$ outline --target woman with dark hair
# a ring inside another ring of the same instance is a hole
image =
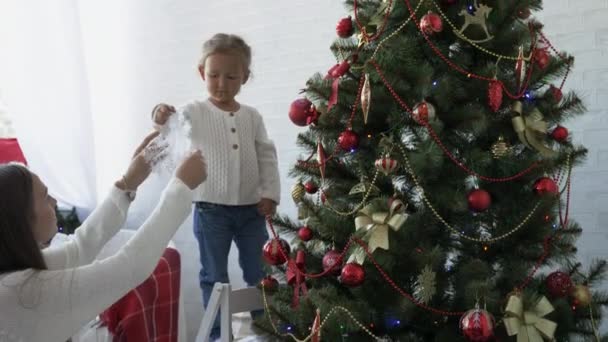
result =
[[[123,226],[129,205],[137,188],[149,175],[151,154],[159,154],[158,148],[151,148],[151,142],[159,133],[153,133],[147,137],[137,149],[127,171],[122,178],[116,181],[109,194],[77,230],[69,242],[59,247],[46,247],[57,231],[55,212],[56,202],[38,176],[19,164],[0,164],[0,341],[65,341],[102,311],[150,276],[168,242],[191,210],[192,191],[206,179],[206,166],[200,151],[190,153],[179,165],[174,176],[166,187],[155,209],[125,246],[106,259],[94,261],[101,248]]]

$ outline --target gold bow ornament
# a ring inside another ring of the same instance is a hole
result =
[[[537,150],[544,158],[551,158],[556,156],[556,152],[544,145],[542,141],[546,138],[548,124],[543,119],[542,113],[535,107],[525,118],[522,114],[522,104],[520,101],[516,101],[512,107],[513,112],[518,114],[512,118],[512,124],[520,140],[526,147]]]
[[[517,342],[542,342],[546,340],[552,341],[557,327],[557,324],[542,317],[555,310],[544,295],[531,310],[526,310],[523,305],[523,301],[519,295],[514,294],[510,296],[505,310],[506,314],[504,321],[507,333],[510,336],[517,335]]]
[[[405,222],[408,216],[405,212],[406,208],[402,201],[395,199],[390,205],[389,212],[373,212],[372,205],[368,205],[360,210],[355,220],[355,226],[357,231],[365,231],[363,240],[367,241],[369,253],[373,253],[376,248],[389,249],[388,233],[390,229],[398,231]],[[350,256],[348,263],[352,261],[362,264],[365,259],[365,252],[360,248]]]

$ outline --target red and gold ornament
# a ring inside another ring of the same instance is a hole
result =
[[[430,11],[420,19],[420,27],[422,31],[428,35],[433,35],[431,34],[442,32],[443,28],[442,18],[437,14]]]
[[[307,181],[304,185],[305,191],[309,194],[313,194],[317,192],[318,191],[318,187],[316,183],[312,181]]]
[[[363,282],[365,278],[365,272],[362,266],[357,263],[352,262],[345,265],[342,269],[340,279],[341,283],[349,287],[355,287],[360,286]]]
[[[573,285],[570,276],[566,273],[560,271],[556,271],[548,275],[545,281],[546,289],[550,296],[555,297],[563,297],[567,296],[570,292]]]
[[[433,105],[425,101],[422,101],[416,105],[413,109],[412,115],[414,120],[421,124],[426,124],[430,121],[434,120],[435,116],[435,109]]]
[[[319,165],[319,169],[321,177],[321,178],[325,178],[325,172],[326,160],[327,160],[326,156],[325,151],[319,138],[317,148],[317,161]]]
[[[563,142],[567,140],[568,136],[568,130],[564,127],[559,125],[552,131],[551,136],[555,141],[559,142]]]
[[[284,240],[279,238],[274,238],[266,242],[266,243],[263,247],[263,256],[266,262],[271,265],[282,265],[287,261],[286,256],[288,256],[290,252],[290,247],[288,243]],[[284,254],[280,252],[280,248],[283,250]]]
[[[342,132],[339,137],[338,139],[338,143],[342,150],[347,151],[353,151],[358,147],[359,143],[359,136],[351,130],[349,129],[347,130]]]
[[[534,191],[536,194],[541,196],[546,195],[556,195],[560,192],[559,191],[558,187],[554,180],[548,177],[542,177],[536,181],[533,186]]]
[[[342,257],[340,253],[334,249],[332,249],[325,254],[322,259],[322,264],[324,272],[328,272],[329,275],[337,276],[341,273],[342,267]]]
[[[375,161],[375,165],[376,169],[377,169],[385,175],[388,175],[392,173],[396,170],[398,166],[398,162],[394,159],[390,158],[390,155],[386,154],[383,158],[378,159]]]
[[[501,83],[495,79],[489,83],[488,90],[488,104],[490,108],[491,108],[493,112],[497,112],[502,105],[503,97],[503,89]]]
[[[523,46],[520,46],[518,51],[518,55],[517,60],[515,66],[515,75],[517,88],[520,89],[523,85],[526,76],[526,72],[527,68],[525,59],[524,58]]]
[[[318,118],[318,113],[315,107],[309,100],[305,98],[294,100],[290,106],[289,117],[293,123],[299,126],[305,126],[310,124],[315,123]]]
[[[469,209],[476,212],[481,212],[486,210],[490,207],[491,203],[491,198],[490,194],[486,191],[482,189],[475,189],[470,191],[467,197]]]
[[[275,278],[269,275],[262,279],[260,283],[264,290],[268,295],[272,295],[273,294],[277,291],[279,283],[278,282]]]
[[[321,323],[320,310],[318,309],[317,308],[315,318],[312,325],[311,330],[312,331],[311,342],[321,342]]]
[[[351,17],[347,17],[343,18],[337,23],[336,27],[336,31],[337,35],[341,38],[346,38],[350,37],[353,33],[354,29]]]
[[[468,311],[461,317],[459,326],[462,334],[469,342],[485,342],[494,340],[495,321],[493,316],[487,311],[479,308],[475,308]]]
[[[313,232],[311,228],[307,226],[302,226],[298,231],[298,237],[303,241],[307,241],[311,240],[313,236]]]

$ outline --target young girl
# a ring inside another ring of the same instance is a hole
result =
[[[149,153],[150,149],[143,150],[156,134],[147,137],[137,151],[125,175],[115,183],[108,196],[76,231],[71,241],[61,246],[42,249],[57,232],[56,220],[54,208],[56,203],[39,177],[20,164],[0,164],[0,341],[66,341],[83,326],[112,304],[150,276],[168,242],[190,211],[192,190],[206,178],[206,167],[200,152],[192,153],[181,163],[154,211],[127,244],[114,255],[103,260],[93,262],[100,250],[124,223],[129,205],[138,186],[146,179],[150,172],[150,165],[144,153]]]
[[[264,216],[274,214],[280,195],[280,185],[276,152],[273,142],[268,138],[262,117],[256,109],[236,101],[235,97],[250,75],[251,53],[250,47],[237,35],[217,34],[203,44],[202,53],[198,66],[199,73],[206,86],[209,97],[203,101],[192,101],[179,110],[191,124],[191,140],[193,147],[201,149],[211,163],[208,182],[195,189],[194,233],[199,243],[201,267],[199,279],[206,308],[215,282],[229,283],[227,264],[231,243],[234,239],[239,251],[239,262],[244,274],[244,280],[250,286],[255,286],[264,276],[261,257],[263,245],[268,238]],[[158,104],[153,111],[153,119],[157,127],[164,125],[175,110],[166,104]],[[212,339],[219,337],[219,314],[210,335]]]

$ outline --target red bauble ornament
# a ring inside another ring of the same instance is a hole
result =
[[[340,274],[342,269],[342,259],[341,254],[337,251],[332,249],[325,254],[322,260],[323,271],[328,271],[327,274],[331,275],[336,276]]]
[[[293,123],[299,126],[305,126],[315,122],[318,116],[318,114],[313,104],[307,99],[303,98],[293,101],[289,110],[289,117]]]
[[[272,294],[277,291],[278,287],[278,281],[273,277],[269,275],[262,279],[260,283],[263,287],[267,294]]]
[[[413,109],[412,116],[414,120],[421,124],[425,124],[431,121],[435,118],[435,109],[433,105],[425,101],[422,101],[416,105]]]
[[[534,59],[535,63],[540,67],[538,68],[545,69],[548,65],[551,59],[550,55],[546,49],[538,49],[535,54]]]
[[[338,139],[338,143],[341,148],[346,151],[352,151],[356,149],[358,147],[359,143],[359,136],[351,130],[346,130],[341,133]]]
[[[336,31],[337,35],[341,38],[346,38],[350,37],[354,32],[353,27],[351,16],[344,18],[339,21],[336,27]]]
[[[494,80],[489,83],[488,90],[488,104],[490,108],[491,108],[493,112],[497,112],[500,107],[501,107],[503,99],[503,91],[501,83],[496,80]]]
[[[488,311],[477,308],[468,311],[460,318],[460,328],[462,333],[467,340],[473,342],[483,342],[492,341],[494,338],[494,333],[495,321],[493,316]]]
[[[552,131],[551,136],[555,141],[560,142],[564,142],[568,137],[568,130],[564,127],[562,126],[558,126]]]
[[[354,287],[358,286],[362,284],[365,278],[365,272],[362,266],[356,263],[347,263],[342,269],[340,279],[341,283],[349,287]]]
[[[489,208],[491,204],[491,198],[490,194],[486,191],[481,189],[477,189],[470,191],[467,197],[468,203],[470,210],[477,212],[482,212]]]
[[[310,181],[309,181],[305,183],[304,186],[305,189],[308,194],[313,194],[317,192],[318,191],[318,187],[314,182]]]
[[[313,231],[307,226],[303,226],[298,230],[298,234],[299,238],[303,241],[309,241],[313,236]]]
[[[573,285],[570,276],[566,273],[557,271],[548,275],[545,281],[546,287],[548,292],[550,296],[555,297],[563,297],[567,296],[570,292]]]
[[[286,262],[287,260],[279,250],[280,245],[287,257],[290,252],[290,245],[284,240],[279,238],[277,239],[272,239],[266,242],[266,243],[263,247],[263,256],[267,263],[271,265],[280,265]]]
[[[328,71],[328,76],[331,78],[338,78],[344,75],[348,72],[350,68],[350,63],[346,60],[339,64],[337,64]]]
[[[533,186],[534,192],[539,195],[554,195],[558,194],[559,190],[557,185],[554,180],[548,177],[542,177],[535,182]]]
[[[420,23],[420,27],[424,33],[428,34],[428,35],[436,33],[441,32],[443,28],[442,18],[437,14],[429,11],[428,13],[421,18]]]
[[[550,88],[550,90],[554,99],[556,103],[558,103],[562,100],[563,94],[560,88],[554,87],[556,86],[551,85]]]

